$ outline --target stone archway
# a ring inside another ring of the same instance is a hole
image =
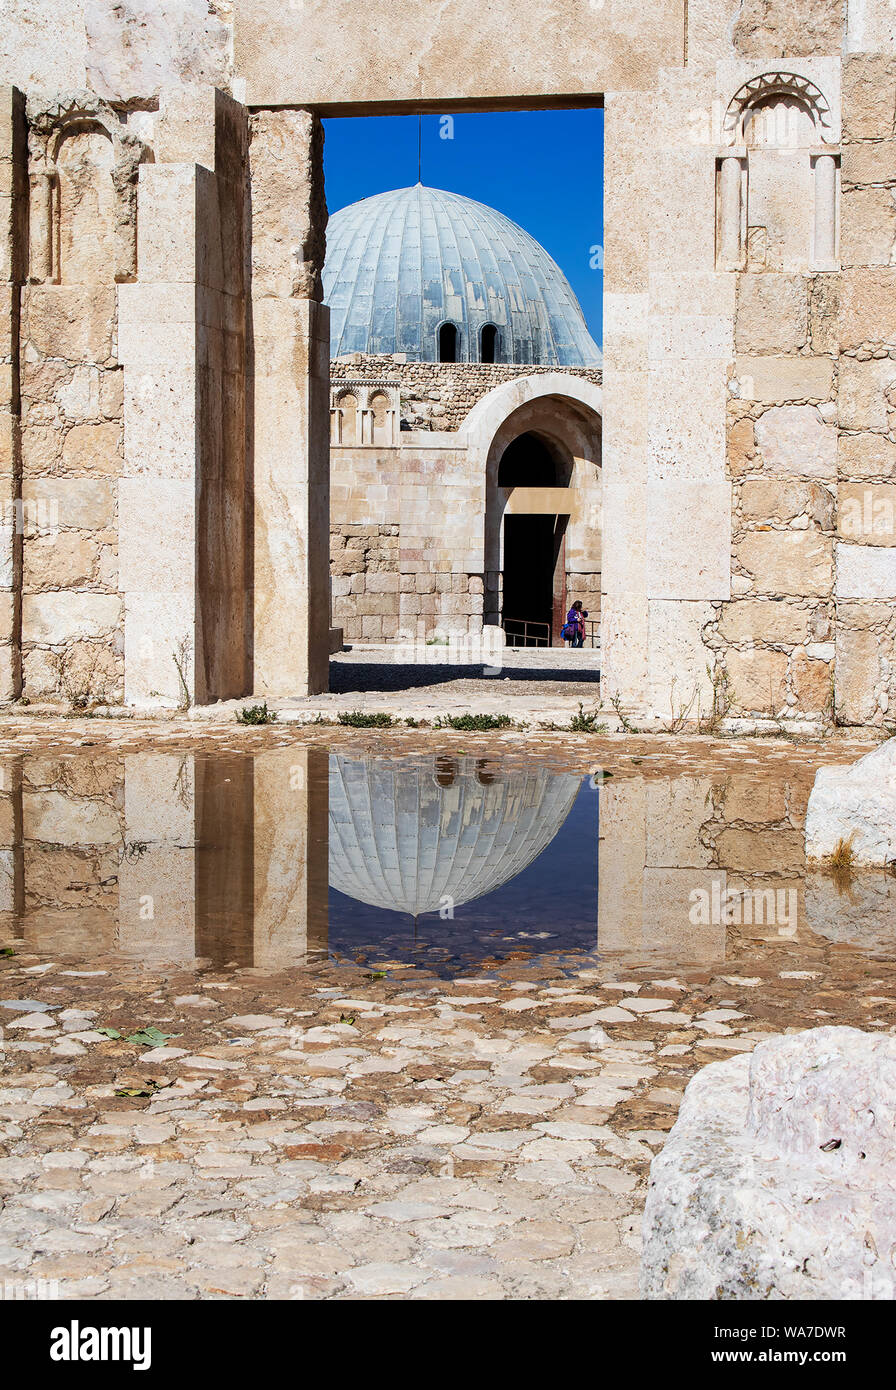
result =
[[[507,619],[528,618],[547,625],[551,643],[562,646],[559,635],[567,598],[580,597],[593,619],[599,615],[601,583],[601,389],[594,382],[562,373],[545,373],[526,376],[500,386],[477,403],[462,426],[469,451],[478,450],[484,489],[484,547],[485,623],[504,626]],[[532,612],[515,614],[509,609],[527,599]],[[530,562],[528,579],[522,579],[527,553]]]

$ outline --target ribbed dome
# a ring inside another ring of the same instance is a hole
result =
[[[588,331],[579,303],[559,266],[525,230],[499,212],[464,196],[420,185],[377,194],[339,210],[329,220],[323,277],[325,298],[331,309],[331,355],[405,353],[410,361],[439,361],[439,326],[452,322],[458,330],[457,361],[481,361],[481,330],[487,323],[497,327],[495,362],[560,366],[599,366],[602,356]]]
[[[438,911],[443,896],[452,897],[455,907],[492,891],[524,870],[556,836],[570,811],[582,781],[577,775],[552,773],[540,767],[495,773],[491,782],[472,758],[454,758],[438,764],[433,758],[416,757],[370,762],[331,755],[329,778],[329,880],[332,888],[370,905],[412,915]]]

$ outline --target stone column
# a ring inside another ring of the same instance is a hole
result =
[[[24,937],[24,858],[22,790],[22,757],[7,757],[0,765],[0,940]]]
[[[124,951],[142,961],[191,962],[196,956],[196,899],[194,876],[196,863],[197,817],[195,801],[195,758],[186,755],[140,753],[124,757],[124,840],[119,871],[119,944]]]
[[[156,163],[140,168],[138,200],[140,224],[139,281],[119,288],[119,356],[125,370],[125,459],[119,489],[120,586],[125,604],[125,699],[128,704],[180,706],[196,701],[196,520],[198,423],[196,286],[197,184],[205,171],[196,165]]]
[[[719,228],[719,259],[723,266],[729,268],[739,267],[742,256],[741,229],[741,197],[742,163],[738,156],[726,156],[721,162],[719,195],[720,199]]]
[[[602,480],[603,512],[601,627],[602,694],[607,705],[618,696],[626,713],[641,713],[646,703],[648,678],[647,524],[648,446],[648,250],[650,238],[650,208],[657,195],[645,176],[634,182],[631,170],[641,168],[653,126],[650,99],[638,94],[608,93],[605,99],[605,240]]]
[[[708,126],[701,146],[692,136],[693,88],[671,79],[664,95],[663,139],[656,140],[655,99],[651,93],[607,93],[605,100],[606,175],[603,415],[602,694],[606,706],[617,698],[625,715],[668,720],[684,702],[701,697],[704,712],[710,692],[706,669],[713,657],[702,636],[713,615],[712,602],[731,597],[731,483],[726,472],[725,425],[729,369],[734,356],[735,273],[719,269],[716,164]]]
[[[713,904],[722,901],[727,885],[726,870],[709,867],[710,853],[700,844],[700,828],[710,814],[706,809],[711,779],[688,779],[675,783],[638,778],[604,784],[600,791],[600,852],[598,894],[598,946],[601,952],[651,956],[683,961],[720,960],[725,957],[725,927]]]
[[[814,164],[815,207],[814,212],[814,249],[813,262],[814,268],[828,270],[837,269],[836,260],[836,205],[837,175],[835,155],[823,154],[816,157]]]
[[[313,694],[327,689],[329,645],[329,310],[321,303],[326,215],[323,185],[323,132],[319,118],[307,110],[261,111],[253,120],[250,150],[252,201],[252,328],[254,363],[254,688],[257,696],[276,697]]]
[[[252,965],[274,969],[288,968],[301,963],[306,956],[326,953],[328,940],[328,755],[325,750],[295,746],[257,755],[254,760],[253,849],[254,880]]]
[[[140,167],[138,195],[139,259],[137,283],[120,285],[119,356],[125,368],[125,459],[119,494],[120,585],[125,601],[125,698],[129,704],[178,706],[244,695],[249,691],[245,393],[245,281],[241,235],[244,203],[239,170],[245,165],[246,115],[228,96],[209,88],[180,94],[163,104],[156,131],[155,162]]]
[[[22,534],[19,363],[20,289],[25,273],[27,202],[27,158],[23,95],[13,87],[0,87],[0,701],[14,698],[21,692],[21,596]]]

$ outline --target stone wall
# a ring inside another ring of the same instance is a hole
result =
[[[525,375],[555,372],[557,368],[514,364],[406,362],[403,355],[370,355],[357,353],[331,361],[331,405],[336,406],[340,393],[350,386],[361,387],[368,391],[374,387],[397,388],[400,394],[400,428],[406,430],[456,431],[477,401],[501,383]],[[562,373],[601,384],[600,368],[564,368]]]
[[[729,380],[728,471],[733,484],[732,602],[718,605],[704,636],[729,680],[736,713],[773,715],[799,714],[849,725],[884,724],[896,694],[896,440],[891,394],[896,398],[896,324],[891,307],[896,285],[890,262],[896,244],[894,110],[896,63],[880,55],[851,54],[843,61],[842,154],[838,256],[827,271],[813,272],[811,259],[788,271],[779,264],[749,265],[739,274],[735,324],[736,361]],[[799,202],[786,210],[786,220],[805,235]]]
[[[729,385],[728,466],[733,498],[731,602],[715,605],[715,616],[706,629],[706,644],[722,656],[734,712],[777,717],[796,712],[829,719],[833,706],[834,618],[833,587],[837,459],[835,358],[818,350],[828,347],[825,318],[817,309],[830,276],[742,275],[736,319],[736,366]]]
[[[346,525],[331,527],[331,562],[334,623],[343,628],[344,638],[350,642],[375,642],[420,636],[424,640],[442,632],[475,632],[482,627],[483,603],[483,575],[452,571],[446,562],[437,570],[421,564],[416,571],[405,570],[398,524]]]
[[[136,276],[135,249],[121,231],[143,145],[105,104],[83,93],[28,103],[31,196],[28,280],[21,290],[21,432],[23,524],[22,647],[23,689],[30,699],[59,695],[79,705],[91,700],[118,701],[124,694],[124,632],[120,592],[118,489],[124,449],[124,390],[118,351],[118,286]]]
[[[846,57],[843,68],[843,168],[841,256],[843,266],[833,303],[838,311],[834,345],[839,352],[838,523],[835,547],[836,643],[836,718],[843,724],[891,723],[896,697],[896,367],[896,273],[892,266],[896,237],[893,191],[896,186],[896,58],[856,53]]]

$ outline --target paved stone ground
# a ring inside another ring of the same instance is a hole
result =
[[[400,720],[407,717],[431,722],[441,715],[469,713],[510,714],[515,721],[535,728],[540,723],[568,722],[582,705],[591,712],[600,706],[600,652],[595,650],[542,649],[506,650],[501,654],[501,666],[488,675],[483,664],[449,664],[445,658],[451,653],[440,647],[425,649],[427,659],[413,662],[402,660],[402,650],[393,646],[354,647],[330,659],[330,692],[319,696],[271,701],[283,721],[320,716],[332,718],[341,711],[387,711]],[[237,711],[246,700],[223,703],[195,711],[197,718],[218,717],[223,709]],[[617,724],[612,709],[607,717],[608,728]]]
[[[893,1028],[896,1015],[894,967],[847,949],[788,941],[772,947],[744,941],[723,966],[670,974],[552,960],[492,962],[474,976],[445,983],[424,969],[323,964],[307,972],[268,976],[256,970],[176,969],[152,979],[119,960],[78,965],[19,956],[3,960],[0,987],[4,1019],[5,1049],[0,1107],[0,1267],[3,1277],[58,1280],[60,1297],[186,1298],[199,1297],[621,1298],[636,1296],[640,1218],[649,1163],[672,1125],[684,1086],[696,1068],[774,1033],[824,1021]],[[109,1039],[99,1028],[128,1032],[151,1023],[172,1036],[158,1049]]]

